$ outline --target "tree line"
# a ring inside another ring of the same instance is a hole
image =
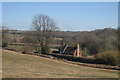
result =
[[[32,51],[33,49],[34,51],[35,52],[40,53],[44,53],[44,49],[50,50],[49,49],[49,44],[53,43],[55,44],[61,44],[61,47],[64,44],[66,44],[70,46],[75,47],[79,42],[81,50],[87,55],[88,54],[92,55],[96,55],[101,52],[109,50],[120,50],[120,44],[119,40],[120,32],[120,26],[118,29],[108,28],[102,29],[91,31],[80,31],[76,32],[70,31],[57,31],[59,30],[54,20],[48,16],[41,14],[33,17],[32,26],[31,30],[22,32],[22,36],[23,38],[18,42],[25,43],[23,50],[25,51],[29,51],[30,53],[30,47]],[[13,41],[9,41],[11,40],[7,38],[10,38],[9,34],[10,32],[8,28],[6,27],[2,27],[2,38],[3,36],[2,43],[2,47],[7,46],[8,42],[17,42],[14,38]],[[55,38],[60,38],[63,40],[59,40],[58,43],[55,43],[54,37]]]
[[[95,55],[99,53],[100,52],[110,50],[118,50],[118,41],[119,35],[118,37],[119,31],[119,27],[118,29],[106,28],[104,29],[92,31],[87,31],[79,32],[75,33],[71,32],[72,35],[70,36],[66,35],[63,39],[63,41],[64,43],[69,45],[70,46],[76,46],[79,42],[81,49],[81,50],[85,50],[87,53],[93,55],[91,54]]]

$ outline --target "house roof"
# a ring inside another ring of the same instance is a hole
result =
[[[61,52],[67,54],[73,55],[75,51],[77,48],[78,47],[67,47],[67,45],[65,45],[59,48],[60,53]],[[66,47],[66,48],[65,49],[65,47]]]
[[[62,45],[59,49],[60,52],[63,52],[66,46],[65,44],[63,47]]]
[[[75,47],[67,47],[64,52],[64,53],[68,54],[73,55],[75,51],[77,48]]]

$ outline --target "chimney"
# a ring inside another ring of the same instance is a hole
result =
[[[79,50],[80,52],[79,48],[79,44],[77,44],[77,57],[81,56],[78,54],[80,53]]]

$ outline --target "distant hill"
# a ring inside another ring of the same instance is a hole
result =
[[[112,36],[117,36],[117,30],[113,28],[106,28],[104,29],[99,29],[92,31],[75,31],[77,32],[73,31],[60,31],[56,32],[56,34],[57,32],[56,37],[60,38],[71,37],[72,37],[76,35],[89,34],[94,34],[99,37],[103,37],[111,35]]]
[[[81,37],[79,38],[82,39],[86,37],[86,40],[88,37],[88,39],[92,38],[93,39],[99,38],[100,39],[105,39],[106,37],[110,37],[111,36],[117,38],[117,30],[113,28],[107,28],[103,29],[99,29],[91,31],[56,31],[55,33],[55,37],[56,39],[54,40],[63,40],[65,38],[69,38],[73,39],[77,36]],[[10,30],[10,33],[13,38],[17,38],[17,41],[19,41],[20,44],[20,41],[18,39],[21,39],[21,41],[24,37],[23,33],[27,31],[14,30]]]

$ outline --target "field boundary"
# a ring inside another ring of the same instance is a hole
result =
[[[53,56],[49,54],[39,54],[31,53],[27,53],[27,55],[33,55],[42,57],[51,59],[64,62],[66,63],[73,64],[77,65],[90,67],[97,68],[107,69],[116,70],[120,70],[120,68],[117,66],[113,66],[101,64],[94,64],[84,63],[71,61],[65,59],[61,59],[58,57]],[[11,49],[3,48],[6,50],[16,52],[18,51],[9,50]],[[18,52],[18,53],[23,54],[22,52]],[[55,54],[54,53],[54,55],[55,55]],[[57,55],[57,54],[56,53],[56,55]]]

